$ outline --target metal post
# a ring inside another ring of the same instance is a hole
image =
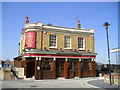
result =
[[[106,31],[107,41],[108,55],[108,59],[109,67],[109,75],[110,83],[112,86],[111,77],[111,71],[110,58],[110,54],[109,43],[108,30],[108,26],[111,25],[107,22],[104,23],[106,24],[102,25],[106,27]]]
[[[117,51],[116,54],[116,65],[118,61],[117,60]]]

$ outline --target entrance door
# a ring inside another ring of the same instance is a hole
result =
[[[27,78],[32,78],[33,75],[34,77],[34,72],[35,62],[33,60],[29,60],[28,59],[27,64],[26,77]]]
[[[75,60],[74,63],[74,73],[75,77],[78,77],[78,60]]]
[[[64,59],[57,59],[56,62],[56,76],[59,77],[64,77]]]

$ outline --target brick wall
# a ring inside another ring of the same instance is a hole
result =
[[[14,67],[21,68],[22,66],[22,60],[14,60]]]
[[[65,34],[61,34],[50,32],[46,32],[48,33],[43,33],[43,42],[42,49],[44,49],[46,47],[47,50],[60,50],[61,47],[63,51],[74,51],[76,49],[78,51],[78,37],[83,37],[85,40],[85,50],[79,50],[80,51],[84,51],[82,52],[89,50],[92,52],[94,52],[94,40],[93,42],[94,38],[95,37],[85,36],[73,35]],[[54,49],[49,48],[49,36],[50,34],[57,35],[57,47],[58,48]],[[71,49],[67,50],[69,49],[64,49],[64,36],[71,36]],[[41,46],[40,48],[41,44],[41,32],[39,31],[38,30],[37,34],[36,49],[41,49]]]

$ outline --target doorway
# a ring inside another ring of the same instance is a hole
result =
[[[56,76],[59,77],[64,77],[64,61],[66,60],[62,59],[57,59],[56,62]]]
[[[77,77],[78,77],[78,60],[74,60],[74,76]]]
[[[34,75],[35,70],[34,69],[35,65],[35,61],[33,60],[29,60],[28,59],[27,63],[26,67],[27,65],[26,70],[26,78],[32,78]]]

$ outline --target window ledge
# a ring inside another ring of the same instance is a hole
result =
[[[78,50],[86,50],[83,48],[84,49],[80,48],[82,49],[78,48]]]
[[[57,49],[57,47],[48,47],[50,48]]]
[[[66,49],[73,49],[71,48],[63,48]]]

